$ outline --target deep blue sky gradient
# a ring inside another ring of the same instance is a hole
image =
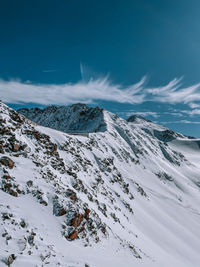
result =
[[[7,0],[0,2],[0,78],[6,80],[13,79],[28,80],[34,83],[60,83],[75,82],[93,77],[110,74],[110,79],[115,83],[129,85],[138,81],[143,76],[148,74],[150,86],[157,86],[165,84],[174,78],[184,76],[185,85],[200,82],[200,0],[194,0],[109,0],[55,0]],[[125,117],[128,111],[153,111],[158,113],[156,120],[175,130],[191,135],[200,136],[200,125],[196,124],[172,123],[180,119],[166,113],[172,108],[167,105],[151,103],[144,103],[140,105],[130,105],[105,102],[99,102],[98,104]],[[80,71],[80,62],[82,62],[85,72],[82,78]],[[199,115],[189,119],[200,123]],[[180,105],[179,108],[184,109],[189,108]],[[186,114],[183,119],[188,119]]]

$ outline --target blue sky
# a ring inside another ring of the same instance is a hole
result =
[[[23,0],[1,1],[0,19],[0,98],[14,108],[25,106],[43,106],[51,104],[70,104],[78,102],[84,102],[90,105],[99,105],[125,118],[133,113],[137,113],[175,130],[190,135],[200,137],[200,0],[170,0],[166,1],[158,0],[104,0],[100,1],[90,0],[39,0]]]

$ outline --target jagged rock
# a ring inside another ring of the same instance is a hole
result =
[[[73,193],[70,197],[70,198],[72,201],[76,201],[77,199],[76,195],[74,194]]]
[[[2,216],[3,220],[9,220],[11,218],[10,214],[9,214],[5,212],[1,214],[3,215]]]
[[[3,127],[1,128],[0,129],[0,134],[3,135],[10,134],[11,133],[11,129]]]
[[[76,232],[75,230],[71,235],[70,234],[68,238],[71,240],[73,240],[77,238],[78,234],[77,230]]]
[[[19,149],[19,145],[15,143],[15,145],[14,143],[12,148],[13,152],[17,152]]]
[[[42,135],[38,132],[34,132],[34,135],[37,140],[39,140],[41,136]]]
[[[0,144],[0,153],[2,154],[6,153],[5,152],[3,148],[3,146],[4,145]]]
[[[25,221],[24,220],[23,218],[20,223],[20,225],[23,229],[24,228],[27,226]]]
[[[83,214],[79,214],[76,225],[77,225],[77,227],[80,225],[84,217]]]
[[[66,214],[67,213],[65,209],[63,208],[61,209],[60,209],[57,215],[58,216],[62,216]]]
[[[80,225],[84,217],[83,214],[78,214],[80,215],[75,215],[75,216],[72,221],[71,223],[71,227],[72,226],[76,228]]]
[[[7,264],[9,266],[13,263],[16,258],[15,254],[12,254],[8,257]]]
[[[11,189],[12,185],[11,183],[4,183],[3,187],[4,191],[7,191]]]
[[[40,201],[40,205],[41,204],[45,206],[49,205],[48,204],[45,200],[41,199]]]
[[[14,166],[14,162],[8,157],[5,156],[0,158],[0,163],[10,168],[11,170]]]
[[[76,213],[71,221],[71,224],[69,225],[74,226],[75,223],[77,218],[77,217]]]
[[[15,197],[18,197],[18,193],[11,189],[8,191],[9,194]]]
[[[77,201],[77,197],[75,192],[73,190],[69,189],[70,190],[67,190],[65,194],[66,194],[67,198],[68,197],[73,201]]]
[[[14,185],[9,182],[5,182],[5,179],[2,187],[3,191],[4,191],[11,195],[15,197],[18,197],[18,193],[14,190],[13,190],[12,186],[13,188],[13,186]]]
[[[32,180],[29,180],[29,182],[28,180],[26,184],[30,187],[33,186],[33,181]]]
[[[84,231],[85,230],[85,226],[86,222],[83,222],[81,226],[78,230],[78,233],[80,233]]]
[[[8,180],[12,179],[11,178],[11,176],[9,175],[5,175],[1,178]]]
[[[36,235],[36,233],[35,232],[31,232],[31,233],[28,237],[28,242],[32,247],[34,244],[34,238]]]
[[[90,212],[91,212],[90,209],[86,209],[85,211],[84,218],[87,219],[88,219]]]

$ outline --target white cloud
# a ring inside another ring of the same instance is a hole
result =
[[[173,103],[177,103],[194,104],[193,102],[195,102],[200,101],[200,83],[195,84],[191,86],[186,87],[182,87],[181,80],[183,79],[174,79],[165,86],[156,88],[151,88],[146,90],[151,95],[148,97],[154,101],[163,102]]]
[[[200,115],[200,109],[194,109],[192,110],[183,110],[179,111],[187,115],[192,116],[196,115]]]
[[[194,103],[189,103],[189,106],[192,108],[200,108],[200,104]]]
[[[200,121],[194,121],[184,120],[181,120],[177,121],[164,121],[166,122],[163,121],[158,123],[165,124],[181,124],[179,123],[186,124],[200,124]]]
[[[45,105],[52,104],[68,104],[78,102],[92,103],[96,100],[102,100],[118,102],[123,103],[139,103],[143,102],[145,95],[140,93],[142,84],[144,83],[144,78],[138,83],[127,88],[123,88],[119,85],[112,85],[106,78],[101,80],[91,81],[87,83],[80,82],[75,84],[50,84],[41,84],[23,83],[15,80],[9,81],[0,80],[0,97],[4,102],[11,103],[15,103],[15,104],[24,102],[25,103],[31,102]]]
[[[189,114],[194,115],[200,115],[200,109],[195,109],[191,111],[190,110]]]
[[[187,87],[182,87],[181,79],[175,79],[168,83],[167,85],[154,88],[151,88],[146,85],[146,76],[137,83],[127,87],[120,85],[112,84],[107,78],[94,80],[90,80],[88,83],[80,82],[73,84],[34,84],[30,82],[21,82],[18,80],[12,80],[8,81],[0,80],[0,97],[4,102],[11,103],[26,103],[30,102],[44,105],[55,104],[69,104],[77,102],[93,103],[97,100],[112,101],[122,103],[142,103],[146,101],[153,101],[171,103],[184,103],[190,105],[190,107],[200,104],[200,83]]]

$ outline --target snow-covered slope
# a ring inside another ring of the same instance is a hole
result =
[[[0,266],[5,266],[9,261],[13,261],[12,266],[20,267],[35,266],[87,266],[93,267],[110,266],[143,266],[198,267],[200,260],[199,248],[200,244],[200,140],[188,138],[141,118],[125,120],[102,109],[93,121],[88,122],[88,117],[81,120],[81,132],[90,132],[88,137],[80,135],[72,135],[35,124],[0,102],[0,175],[1,179],[0,202]],[[73,120],[66,127],[59,130],[79,131],[80,127],[70,128],[69,125],[73,125]],[[98,120],[104,126],[102,131],[94,130],[94,126]],[[48,114],[49,127],[55,118],[52,112],[52,118]],[[74,126],[79,124],[76,118]],[[72,112],[72,116],[78,117]]]

